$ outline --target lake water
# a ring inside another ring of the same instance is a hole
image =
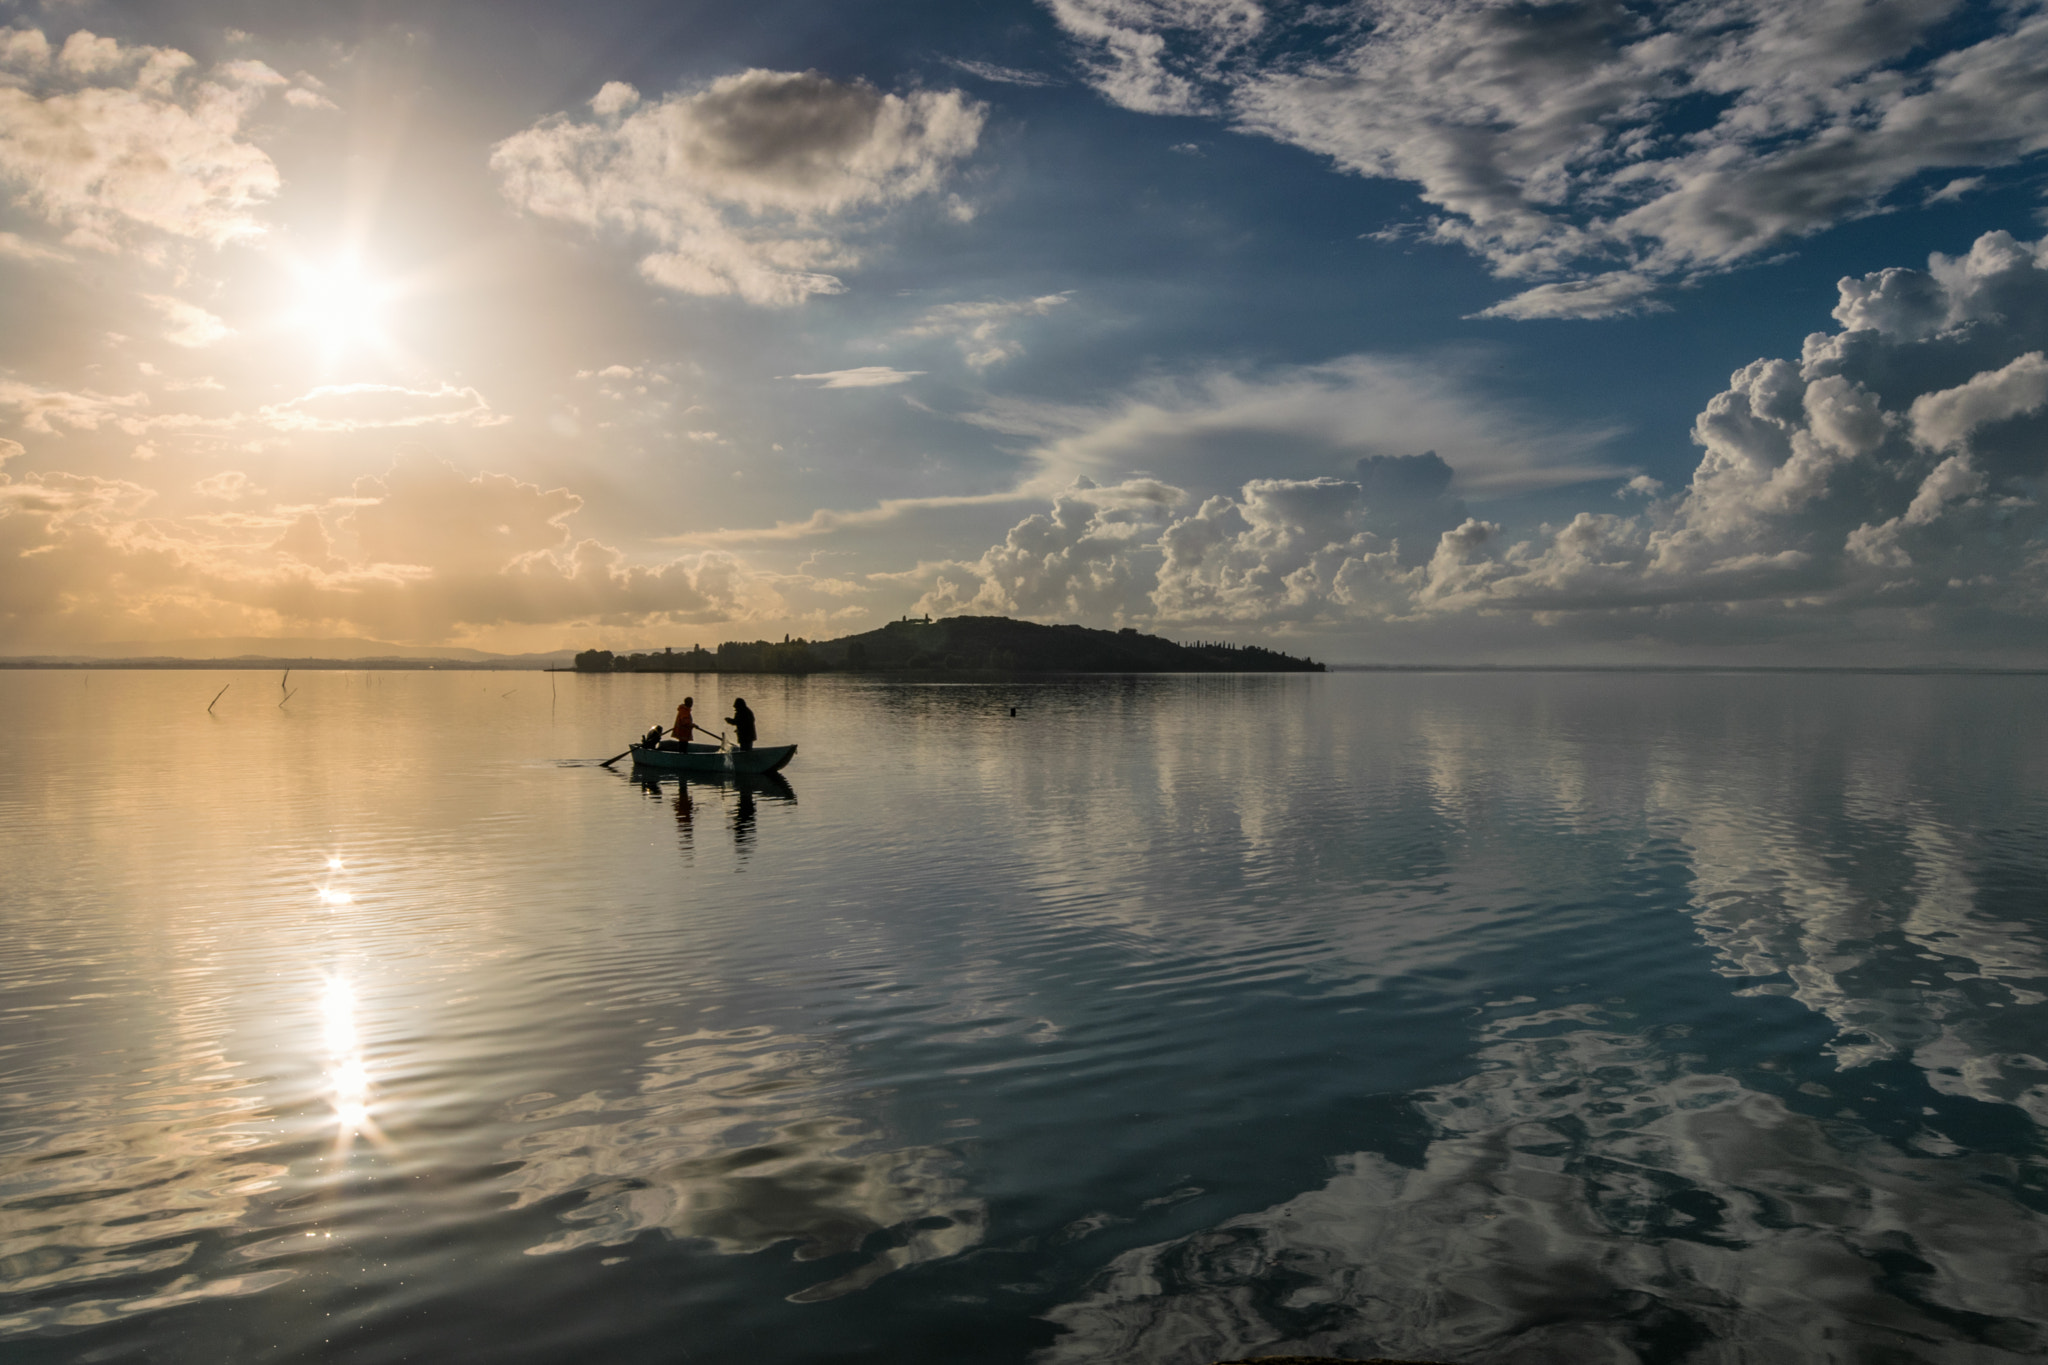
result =
[[[861,679],[319,672],[238,672],[0,672],[0,1360],[22,1362],[1204,1362],[1286,1351],[1482,1362],[2023,1361],[2048,1344],[2048,678],[1567,674],[1158,677],[940,687]],[[595,767],[691,691],[710,718],[738,691],[799,755],[781,782],[737,788]]]

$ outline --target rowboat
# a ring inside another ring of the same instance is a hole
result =
[[[684,751],[633,744],[630,751],[635,765],[647,768],[699,773],[737,775],[754,775],[775,773],[788,764],[796,753],[797,745],[759,747],[746,751],[706,744],[693,743]]]

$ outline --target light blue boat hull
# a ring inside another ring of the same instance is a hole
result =
[[[708,745],[691,745],[687,752],[654,748],[636,744],[631,749],[634,764],[645,768],[696,773],[731,775],[758,775],[778,772],[790,762],[797,750],[797,745],[759,747],[745,752]]]

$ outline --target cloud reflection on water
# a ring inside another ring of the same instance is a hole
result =
[[[2048,1350],[2048,1221],[2036,1209],[2048,1166],[2036,1130],[1999,1148],[1939,1131],[1955,1114],[1914,1121],[1910,1094],[1838,1108],[1779,1096],[1657,1036],[1629,1036],[1581,1006],[1483,1027],[1468,1080],[1406,1097],[1433,1127],[1426,1154],[1412,1170],[1372,1150],[1338,1156],[1328,1185],[1186,1237],[1121,1253],[1081,1296],[1047,1314],[1067,1332],[1040,1361],[1195,1362],[1283,1352],[1492,1361],[2021,1360]],[[1331,794],[1358,807],[1351,837],[1373,847],[1381,822],[1428,846],[1427,871],[1360,886],[1375,911],[1358,940],[1340,930],[1320,944],[1371,965],[1326,970],[1382,977],[1418,920],[1391,912],[1407,901],[1444,933],[1517,887],[1572,888],[1615,912],[1610,937],[1637,931],[1618,898],[1617,868],[1663,869],[1732,997],[1785,997],[1828,1024],[1826,1055],[1843,1074],[1893,1059],[1912,1063],[1936,1096],[2012,1107],[2037,1125],[2048,1120],[2040,1010],[2048,991],[2048,948],[2038,924],[2014,917],[2034,874],[2015,801],[2035,795],[2024,757],[1993,753],[2001,706],[2026,700],[1989,693],[1974,729],[1919,709],[1912,684],[1677,681],[1649,690],[1614,679],[1531,686],[1492,710],[1472,705],[1479,683],[1447,680],[1440,695],[1407,698],[1401,743],[1367,731],[1354,770],[1382,785],[1378,794]],[[1268,812],[1264,822],[1295,827],[1297,856],[1335,821]],[[1262,915],[1246,913],[1238,957],[1254,952]],[[1845,1080],[1839,1089],[1893,1090],[1890,1079]],[[1224,952],[1228,926],[1190,928]],[[1375,848],[1351,865],[1381,866],[1400,850]],[[1440,908],[1413,905],[1413,893],[1449,892]],[[1855,1100],[1808,1081],[1813,1100]],[[1247,797],[1270,807],[1284,787]],[[1986,752],[1955,752],[1983,735]]]
[[[191,1264],[205,1235],[238,1227],[288,1179],[289,1168],[270,1159],[258,1130],[264,1116],[262,1099],[215,1048],[153,1069],[141,1079],[152,1091],[141,1104],[121,1095],[85,1094],[50,1108],[45,1123],[62,1134],[60,1143],[25,1142],[17,1129],[0,1161],[0,1278],[13,1311],[0,1315],[0,1338],[91,1325],[199,1299],[254,1294],[296,1277],[293,1269],[221,1275]],[[123,1281],[131,1288],[101,1297],[75,1295]]]
[[[2010,1198],[2020,1163],[1996,1154],[1941,1159],[1905,1155],[1854,1126],[1809,1118],[1727,1076],[1696,1072],[1659,1042],[1594,1026],[1550,1037],[1515,1037],[1523,1029],[1592,1022],[1543,1012],[1495,1022],[1469,1080],[1418,1098],[1437,1135],[1412,1170],[1369,1151],[1341,1159],[1326,1186],[1188,1237],[1119,1255],[1084,1297],[1049,1314],[1068,1333],[1039,1357],[1042,1364],[1112,1360],[1170,1365],[1282,1353],[1497,1361],[1624,1362],[1696,1348],[1687,1361],[1928,1359],[2023,1360],[2048,1347],[2047,1220]],[[1927,1356],[1928,1343],[1958,1341],[1956,1352]]]
[[[520,1098],[504,1116],[526,1130],[507,1147],[520,1165],[503,1179],[516,1193],[514,1208],[577,1194],[582,1201],[562,1212],[563,1230],[526,1250],[528,1255],[551,1255],[587,1247],[622,1245],[649,1231],[702,1243],[722,1254],[749,1254],[790,1242],[800,1262],[863,1253],[860,1264],[790,1296],[797,1302],[820,1301],[855,1291],[902,1267],[955,1255],[980,1243],[988,1220],[985,1202],[967,1192],[964,1167],[955,1153],[929,1146],[892,1147],[873,1122],[833,1113],[823,1094],[844,1062],[752,1028],[658,1039],[637,1094],[607,1096],[594,1091],[565,1101],[543,1093]]]

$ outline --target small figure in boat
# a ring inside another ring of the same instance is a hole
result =
[[[733,727],[738,749],[743,752],[751,752],[756,735],[756,722],[754,714],[741,697],[733,701],[734,714],[725,722]]]
[[[661,748],[681,751],[685,751],[694,729],[692,709],[694,698],[686,697],[678,707],[669,739],[662,742]]]

